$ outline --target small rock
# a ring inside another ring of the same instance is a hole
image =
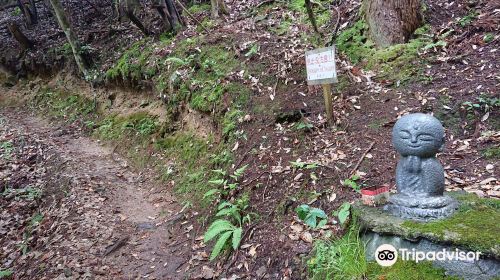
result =
[[[138,223],[137,225],[137,229],[142,230],[147,230],[154,229],[155,227],[155,225],[151,223],[145,222],[141,222],[143,223]]]
[[[290,228],[295,232],[299,233],[303,231],[304,230],[303,226],[299,224],[294,224],[296,225],[291,225]]]
[[[70,277],[72,276],[72,272],[70,268],[66,268],[65,267],[64,272],[65,277]]]
[[[201,273],[198,277],[198,278],[205,279],[212,279],[216,278],[217,275],[216,275],[215,271],[211,268],[207,266],[203,266],[202,269]]]
[[[313,239],[311,233],[309,232],[304,232],[300,235],[300,239],[303,240],[303,241],[308,243],[312,243]]]
[[[294,177],[294,181],[296,181],[300,180],[300,179],[303,175],[303,173],[300,173]]]
[[[258,277],[262,277],[266,274],[267,270],[268,269],[264,266],[261,266],[256,272],[256,273]]]
[[[490,196],[496,197],[500,198],[500,191],[490,190],[486,192],[488,193],[487,194]]]
[[[492,173],[494,169],[494,165],[493,164],[489,164],[487,165],[486,166],[486,171]]]

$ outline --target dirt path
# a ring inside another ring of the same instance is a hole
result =
[[[22,255],[16,250],[9,250],[9,242],[17,243],[6,235],[0,244],[7,248],[1,255],[10,259],[10,264],[15,279],[90,279],[94,278],[109,279],[184,279],[183,268],[190,259],[191,239],[182,225],[183,214],[178,214],[181,209],[173,196],[167,191],[167,187],[155,180],[152,172],[143,170],[139,172],[130,167],[126,160],[113,153],[112,149],[84,136],[75,128],[67,128],[55,127],[41,119],[13,109],[0,109],[0,116],[3,120],[2,131],[4,136],[35,143],[43,143],[45,153],[50,155],[43,164],[51,171],[42,194],[40,211],[44,217],[36,233],[37,240],[28,240],[31,247],[28,253]],[[46,197],[56,197],[62,187],[65,194],[49,205],[43,202]],[[12,199],[6,205],[2,200],[3,216],[8,216],[7,212],[16,200]],[[0,228],[15,229],[16,222],[7,222],[0,223]],[[26,224],[17,222],[17,228],[26,230]]]

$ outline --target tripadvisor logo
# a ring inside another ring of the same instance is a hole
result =
[[[375,250],[375,259],[378,264],[385,267],[394,265],[398,258],[398,252],[402,261],[413,261],[417,263],[421,261],[452,261],[473,262],[480,259],[481,252],[475,252],[471,251],[467,252],[456,249],[452,251],[444,249],[437,251],[419,251],[414,248],[410,250],[406,248],[401,248],[398,250],[390,244],[382,244]]]
[[[385,267],[391,266],[396,263],[398,257],[398,253],[395,247],[389,244],[382,244],[376,249],[375,254],[375,259],[378,264]]]

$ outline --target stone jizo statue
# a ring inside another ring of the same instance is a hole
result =
[[[457,207],[457,201],[447,196],[443,196],[445,183],[444,170],[442,166],[435,156],[439,152],[443,150],[444,144],[444,128],[436,118],[430,115],[419,113],[402,116],[396,123],[393,129],[392,140],[395,148],[401,156],[396,168],[396,179],[397,193],[389,198],[391,204],[384,206],[386,210],[397,216],[419,220],[429,220],[443,218],[452,214]]]

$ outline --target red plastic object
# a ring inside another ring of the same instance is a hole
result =
[[[361,190],[361,194],[364,195],[374,196],[389,191],[389,186],[385,185],[381,186],[375,186],[362,189]]]

